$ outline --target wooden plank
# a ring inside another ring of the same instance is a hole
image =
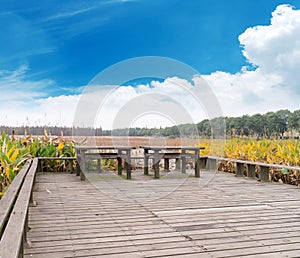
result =
[[[15,204],[13,210],[2,237],[0,244],[0,258],[6,258],[18,257],[20,253],[22,253],[23,244],[22,243],[24,236],[24,230],[28,230],[25,227],[27,214],[32,188],[34,181],[35,173],[37,168],[38,162],[38,158],[34,158],[32,163],[27,174]]]
[[[72,251],[74,257],[102,256],[113,257],[230,257],[236,256],[280,257],[284,254],[295,254],[297,250],[298,239],[300,235],[299,209],[300,199],[298,188],[292,186],[258,182],[229,174],[217,173],[211,182],[207,184],[203,181],[210,177],[210,172],[204,171],[200,180],[193,177],[188,177],[178,185],[179,181],[162,177],[158,180],[138,181],[150,177],[143,175],[142,170],[138,177],[132,172],[133,181],[108,179],[103,179],[92,183],[79,181],[76,177],[66,174],[39,175],[34,192],[34,199],[38,205],[30,207],[29,222],[31,229],[28,236],[32,244],[30,248],[26,248],[24,257],[45,257],[47,253],[51,257],[63,257]],[[158,191],[167,193],[163,197],[151,202],[138,199],[138,195],[143,195],[145,191]],[[118,196],[131,194],[134,189],[133,201],[122,201]],[[111,194],[107,194],[103,189],[109,190]],[[138,187],[138,183],[142,183],[143,187]]]
[[[0,239],[2,235],[7,221],[13,207],[13,205],[15,201],[23,182],[26,175],[31,164],[31,160],[28,160],[16,176],[9,187],[6,191],[4,195],[1,199],[0,206]]]
[[[38,160],[76,160],[76,157],[38,157]]]

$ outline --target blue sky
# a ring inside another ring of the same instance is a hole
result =
[[[50,0],[40,1],[34,0],[22,1],[2,0],[0,4],[0,26],[1,30],[0,51],[0,85],[2,89],[0,109],[0,123],[16,124],[20,125],[25,123],[38,124],[46,123],[57,124],[70,124],[60,116],[67,108],[55,112],[60,114],[59,121],[49,117],[50,109],[45,108],[40,102],[44,99],[50,103],[59,97],[71,105],[66,98],[74,99],[96,74],[117,62],[130,58],[142,56],[162,56],[176,59],[191,66],[205,76],[218,93],[220,85],[216,85],[220,75],[226,81],[231,80],[230,85],[238,82],[237,77],[246,66],[249,71],[261,66],[267,75],[270,68],[264,60],[259,60],[258,56],[271,56],[267,50],[256,56],[260,50],[251,48],[251,37],[245,37],[244,47],[239,36],[248,29],[257,26],[266,26],[271,28],[272,13],[282,4],[289,4],[294,11],[300,9],[300,2],[293,0],[280,1],[274,0],[190,0],[186,1],[168,0],[106,0],[64,1]],[[39,109],[43,112],[34,115],[23,113],[26,118],[9,119],[19,107],[24,107],[24,113],[29,106],[34,109]],[[240,109],[240,114],[245,113],[266,112],[267,108],[263,110]],[[229,107],[224,107],[225,115],[240,115],[236,112],[231,112]],[[250,101],[256,93],[251,92],[246,96],[240,97]],[[278,106],[270,106],[269,110],[286,107],[282,104]],[[294,84],[292,88],[296,93],[300,92],[299,87]],[[293,45],[290,53],[300,50]],[[297,35],[292,38],[297,43],[299,39]],[[296,69],[292,63],[292,67],[286,74]],[[276,67],[270,72],[276,76]],[[291,109],[297,109],[297,106],[286,106]],[[298,26],[291,31],[296,34]],[[284,85],[279,79],[277,85]],[[245,91],[251,90],[250,85]]]

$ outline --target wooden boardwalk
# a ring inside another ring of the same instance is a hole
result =
[[[29,224],[30,230],[28,234],[29,246],[25,250],[25,257],[186,257],[300,257],[300,188],[272,183],[264,183],[251,179],[236,177],[232,174],[218,172],[212,178],[212,172],[202,171],[200,180],[193,177],[181,178],[180,176],[170,177],[165,176],[158,180],[133,173],[133,181],[121,179],[111,173],[105,173],[101,176],[91,174],[90,181],[82,181],[73,174],[38,174],[33,194],[34,202],[29,211]]]

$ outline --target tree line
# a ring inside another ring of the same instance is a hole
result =
[[[300,109],[293,112],[286,110],[280,110],[276,112],[269,112],[264,114],[246,115],[238,117],[221,117],[210,119],[206,119],[196,124],[184,124],[176,126],[161,128],[132,128],[108,130],[102,130],[102,128],[80,128],[64,127],[50,126],[46,127],[36,126],[24,126],[20,127],[4,126],[0,126],[0,131],[8,134],[23,135],[44,135],[45,131],[46,131],[48,135],[56,135],[73,136],[71,135],[92,136],[122,136],[126,135],[133,136],[160,136],[177,138],[178,137],[192,137],[199,136],[204,138],[235,137],[269,138],[281,138],[285,137],[292,138],[299,138],[300,126]]]

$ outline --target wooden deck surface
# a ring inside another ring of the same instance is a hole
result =
[[[188,177],[183,178],[179,175],[172,177],[165,176],[157,180],[133,172],[133,180],[123,180],[111,173],[91,174],[90,181],[82,181],[73,174],[51,173],[38,174],[33,194],[34,202],[29,211],[29,231],[28,236],[30,247],[25,250],[25,257],[177,257],[300,257],[300,188],[272,183],[264,183],[219,172],[212,177],[212,172],[202,171],[201,178]]]

